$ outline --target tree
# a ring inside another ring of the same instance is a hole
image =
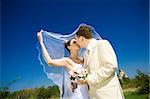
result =
[[[143,94],[148,94],[149,93],[149,89],[150,85],[149,84],[150,76],[148,74],[144,73],[140,70],[138,69],[137,71],[137,75],[135,77],[136,83],[138,87],[140,87],[138,91],[138,93]]]
[[[39,88],[38,91],[38,99],[44,99],[47,98],[45,99],[50,98],[51,94],[48,90],[43,87],[45,86],[43,86]]]
[[[9,89],[6,85],[6,87],[1,87],[0,90],[0,99],[4,99],[8,97],[10,93]]]

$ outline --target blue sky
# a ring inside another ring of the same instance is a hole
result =
[[[148,4],[148,0],[2,0],[1,5],[1,53],[0,57],[1,77],[0,81],[2,85],[4,85],[15,79],[18,81],[10,86],[11,90],[17,90],[27,88],[38,87],[43,85],[46,86],[52,85],[52,83],[46,76],[43,71],[43,69],[38,60],[38,52],[36,48],[37,41],[36,34],[41,28],[48,31],[58,32],[65,33],[70,33],[74,31],[80,23],[86,23],[93,26],[98,33],[104,38],[108,39],[112,44],[116,52],[118,59],[119,66],[125,70],[130,77],[134,77],[138,68],[145,72],[148,72],[149,58],[149,37],[148,24],[149,20],[148,13],[149,6]]]

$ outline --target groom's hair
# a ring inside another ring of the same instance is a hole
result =
[[[77,37],[83,36],[84,37],[87,39],[91,39],[92,37],[92,32],[91,27],[87,26],[80,26],[78,31],[76,33]]]

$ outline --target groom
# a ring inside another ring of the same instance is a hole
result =
[[[124,95],[123,95],[121,87],[116,74],[116,70],[118,65],[115,53],[109,41],[102,39],[104,40],[97,40],[93,38],[92,37],[92,31],[90,27],[88,26],[81,26],[77,32],[76,33],[76,37],[77,43],[80,47],[81,48],[86,48],[87,50],[84,55],[84,69],[85,67],[88,71],[87,83],[89,84],[89,93],[90,99],[124,99]],[[80,81],[81,83],[83,82],[81,81]]]

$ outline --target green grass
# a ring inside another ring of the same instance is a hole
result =
[[[143,95],[135,94],[130,93],[130,94],[125,95],[125,99],[148,99],[148,94]]]

